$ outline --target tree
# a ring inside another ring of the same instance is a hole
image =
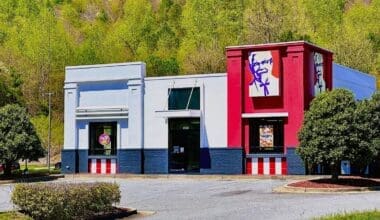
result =
[[[335,90],[325,92],[319,95],[311,102],[310,109],[306,112],[303,124],[298,136],[299,136],[300,145],[297,151],[298,153],[305,162],[309,164],[327,164],[331,166],[332,180],[337,180],[339,175],[340,161],[353,158],[358,158],[364,155],[353,155],[355,146],[353,135],[355,132],[355,126],[353,118],[356,105],[352,92],[344,89],[335,89]]]
[[[0,82],[0,107],[10,103],[18,103],[19,101],[19,97],[21,92],[17,89],[18,80],[18,76],[17,76],[4,65],[4,63],[0,62],[0,75],[2,79]]]
[[[5,164],[4,175],[11,175],[11,167],[12,163],[21,159],[26,160],[38,160],[39,158],[44,156],[44,150],[41,145],[41,143],[31,122],[30,121],[25,109],[18,105],[6,105],[0,109],[0,162]]]
[[[379,143],[380,139],[380,93],[378,92],[369,100],[363,100],[359,102],[355,111],[354,118],[354,122],[356,130],[353,136],[353,141],[356,146],[352,150],[352,157],[348,159],[359,168],[363,175],[367,165],[373,161],[378,154],[380,149]]]
[[[347,8],[346,12],[343,15],[342,22],[337,34],[329,34],[335,37],[326,45],[336,54],[336,62],[340,63],[365,72],[375,71],[376,65],[376,60],[378,56],[377,43],[378,39],[380,39],[380,28],[378,24],[380,17],[380,8],[377,8],[373,5],[369,6],[362,2],[355,2]]]
[[[235,45],[239,43],[242,36],[243,5],[241,0],[226,1],[208,0],[210,1],[196,0],[189,0],[184,6],[182,14],[182,26],[184,33],[178,52],[178,60],[181,66],[181,71],[185,73],[212,73],[225,71],[225,61],[224,50],[226,46]]]
[[[339,30],[342,25],[342,19],[344,12],[345,0],[322,0],[318,1],[310,0],[304,0],[303,4],[305,8],[306,18],[305,27],[303,28],[307,29],[308,35],[310,35],[317,44],[326,47],[331,46],[330,42],[334,42],[335,36],[339,35]]]
[[[296,17],[288,15],[293,13],[291,13],[291,8],[293,4],[286,1],[264,0],[249,0],[245,7],[244,14],[244,28],[246,41],[250,44],[278,42],[281,38],[282,34],[287,31],[293,31],[290,29],[296,25],[291,25],[291,20]]]
[[[177,1],[173,0],[162,0],[159,5],[156,17],[157,28],[157,45],[154,52],[148,56],[146,61],[147,65],[147,70],[149,71],[149,75],[153,76],[174,75],[179,75],[179,64],[177,58],[177,53],[179,46],[180,38],[183,33],[181,26],[180,19],[182,11],[181,5]]]

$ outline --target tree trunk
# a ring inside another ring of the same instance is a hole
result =
[[[333,182],[337,182],[338,180],[339,172],[340,174],[339,170],[340,166],[339,168],[339,163],[337,162],[333,162],[331,165],[331,172],[332,176],[331,177]]]
[[[11,176],[12,166],[12,162],[7,162],[5,163],[4,174],[6,176]]]

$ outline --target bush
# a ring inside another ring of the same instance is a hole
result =
[[[60,184],[40,184],[18,184],[16,185],[12,194],[12,200],[14,204],[18,206],[21,210],[35,219],[87,219],[97,214],[101,214],[111,212],[113,209],[113,204],[120,202],[120,193],[119,186],[114,183],[102,183]]]

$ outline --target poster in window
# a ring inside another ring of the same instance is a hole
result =
[[[101,145],[103,145],[105,151],[105,155],[110,155],[111,153],[111,137],[110,137],[112,130],[111,132],[111,128],[104,128],[104,132],[99,136],[98,141]]]
[[[260,147],[267,147],[269,148],[274,147],[274,138],[273,129],[273,125],[260,125],[259,129],[260,143]]]

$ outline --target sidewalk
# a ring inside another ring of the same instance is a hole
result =
[[[264,179],[283,180],[301,180],[322,178],[330,177],[327,175],[251,175],[243,174],[235,175],[215,174],[211,175],[207,174],[88,174],[83,173],[79,174],[65,174],[65,178],[105,178],[110,177],[108,178],[129,179],[180,179],[215,180],[253,180],[255,179],[260,180]]]

